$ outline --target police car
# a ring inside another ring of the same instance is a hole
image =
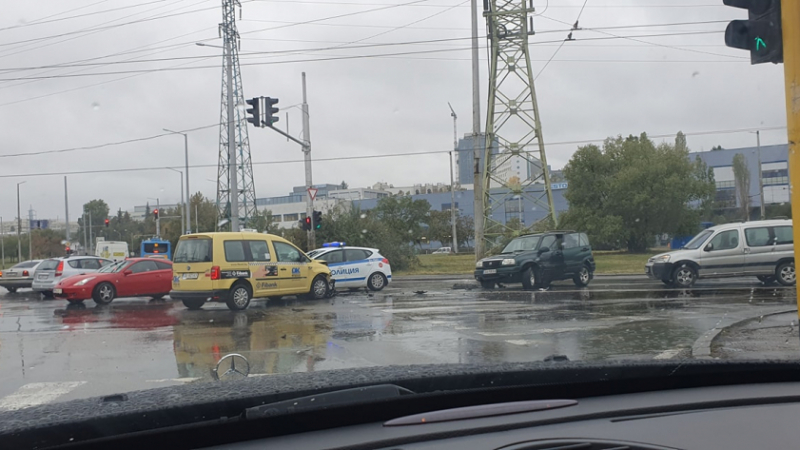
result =
[[[317,260],[326,261],[337,288],[347,288],[356,289],[365,286],[374,291],[381,291],[392,279],[390,262],[380,254],[378,249],[359,247],[346,246],[344,242],[323,243],[323,248],[312,250],[306,254],[311,258]]]

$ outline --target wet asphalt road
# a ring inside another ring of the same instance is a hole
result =
[[[382,293],[344,292],[331,300],[305,301],[289,297],[276,301],[254,301],[246,311],[232,313],[222,304],[212,304],[199,311],[189,311],[180,303],[169,300],[119,299],[102,308],[87,300],[84,307],[67,306],[65,301],[41,300],[29,291],[0,295],[0,411],[43,403],[193,382],[213,382],[212,370],[220,357],[233,352],[245,355],[251,366],[251,376],[379,365],[446,363],[491,363],[541,360],[554,353],[575,360],[687,358],[693,343],[723,321],[749,317],[781,307],[795,307],[795,288],[763,287],[755,278],[702,282],[693,290],[670,289],[641,277],[598,277],[588,288],[578,289],[568,282],[556,283],[550,291],[525,291],[515,286],[489,291],[473,288],[475,283],[463,277],[399,278]]]

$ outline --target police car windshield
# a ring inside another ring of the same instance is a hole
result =
[[[685,249],[696,249],[700,247],[707,239],[714,232],[710,230],[704,230],[697,235],[688,243],[682,248]]]
[[[322,249],[316,249],[318,250],[313,250],[307,253],[307,256],[313,259],[315,259],[315,256],[322,254],[324,250]]]
[[[535,250],[538,246],[542,235],[535,235],[531,236],[518,237],[514,239],[503,249],[502,254],[518,252],[530,250]]]

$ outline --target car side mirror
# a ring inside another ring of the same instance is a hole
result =
[[[123,275],[126,276],[131,275],[133,273],[132,270],[128,269],[124,271],[123,270]]]
[[[714,247],[713,244],[714,243],[710,243],[705,246],[704,251],[708,252],[712,251]]]
[[[550,248],[545,246],[546,247],[543,247],[539,248],[538,253],[541,254],[545,253],[550,252]]]

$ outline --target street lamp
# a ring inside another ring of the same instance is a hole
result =
[[[188,209],[187,205],[184,201],[184,193],[182,188],[181,190],[181,202],[184,206],[184,211],[182,215],[182,220],[181,224],[183,230],[187,230],[187,233],[191,233],[188,230],[188,226],[186,222],[187,218],[186,214],[187,214]],[[167,167],[165,169],[171,170],[180,174],[181,178],[181,186],[183,186],[183,172],[173,168]]]
[[[18,262],[22,262],[21,245],[21,230],[20,232],[21,224],[20,198],[20,191],[19,186],[27,181],[17,182],[17,198],[18,220],[17,230],[18,244]]]
[[[183,135],[184,139],[185,149],[185,162],[186,182],[185,187],[186,203],[184,203],[184,208],[185,224],[184,229],[187,234],[191,234],[190,210],[188,205],[188,201],[190,201],[191,197],[189,185],[189,171],[188,148],[188,134],[171,130],[165,128],[162,130],[175,134],[179,134]]]

